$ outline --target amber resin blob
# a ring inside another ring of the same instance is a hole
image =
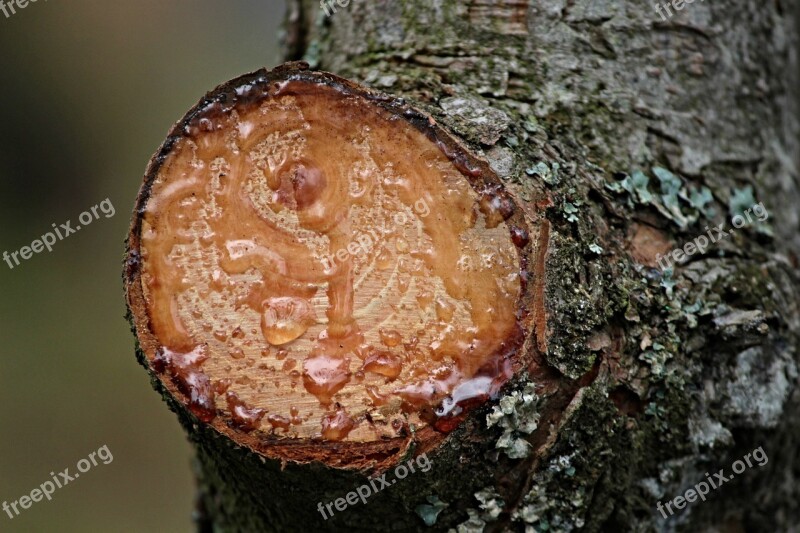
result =
[[[484,163],[470,156],[430,119],[398,102],[330,75],[296,69],[251,74],[216,89],[178,124],[151,164],[140,197],[129,245],[128,296],[142,347],[153,369],[199,419],[262,438],[366,442],[383,439],[428,426],[447,431],[465,410],[487,400],[513,374],[515,358],[524,339],[525,259],[528,231],[517,208]]]

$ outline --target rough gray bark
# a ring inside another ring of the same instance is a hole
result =
[[[557,529],[609,527],[670,529],[679,522],[723,524],[730,519],[752,529],[785,528],[798,522],[793,480],[796,473],[797,342],[798,158],[797,71],[794,5],[743,1],[690,4],[665,23],[648,4],[591,0],[572,2],[518,1],[354,2],[324,21],[315,2],[303,2],[306,26],[303,45],[293,44],[313,64],[423,102],[442,122],[481,147],[512,188],[548,192],[554,204],[547,214],[553,225],[547,290],[551,333],[547,358],[551,365],[574,379],[597,363],[601,369],[553,447],[526,473],[528,494],[505,494],[500,524],[524,522],[526,514],[540,517],[527,522],[538,528],[546,521]],[[728,217],[734,194],[749,185],[772,213],[773,237],[743,233],[680,269],[668,281],[630,256],[636,225],[654,227],[677,247]],[[681,493],[684,486],[760,444],[770,455],[769,471],[756,471],[714,495],[714,501],[695,506],[668,524],[655,514],[655,502]],[[662,166],[680,177],[682,190],[705,186],[712,191],[715,217],[706,209],[687,227],[655,206],[660,188],[652,168]],[[608,187],[638,169],[648,175],[654,198],[614,194]],[[592,353],[592,339],[608,337],[612,344]],[[622,398],[637,408],[627,417],[616,408]],[[663,350],[641,349],[644,339]],[[525,513],[527,501],[534,502],[535,513]],[[589,250],[591,243],[604,249],[599,255]]]
[[[797,486],[800,391],[798,387],[798,275],[800,180],[798,176],[797,25],[789,3],[740,0],[688,4],[671,20],[663,22],[648,3],[598,0],[546,1],[510,0],[354,1],[326,19],[317,1],[291,1],[287,31],[287,56],[409,99],[480,151],[532,214],[543,212],[550,226],[545,286],[548,331],[536,369],[516,377],[503,394],[509,415],[487,428],[488,404],[428,452],[434,467],[325,522],[316,512],[316,503],[343,496],[373,473],[269,462],[235,446],[193,419],[166,395],[198,448],[205,525],[233,531],[377,530],[540,531],[660,530],[785,531],[800,524]],[[771,215],[767,223],[746,228],[665,274],[656,267],[656,253],[680,246],[755,202],[763,202]],[[655,509],[656,501],[667,501],[760,445],[770,458],[767,466],[750,470],[667,521]],[[447,504],[429,529],[414,510],[430,495]],[[525,390],[537,393],[533,401],[523,400]]]

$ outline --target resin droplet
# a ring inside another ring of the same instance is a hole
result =
[[[314,312],[307,300],[291,297],[268,298],[264,303],[264,309],[262,317],[262,330],[265,338],[271,345],[282,345],[290,342],[302,336],[316,321]]]
[[[237,394],[231,391],[226,393],[226,399],[228,407],[234,425],[245,432],[249,432],[257,428],[266,413],[264,409],[250,407],[240,399]]]
[[[511,228],[511,233],[512,243],[519,248],[524,248],[530,241],[530,237],[528,233],[525,229],[516,226]]]
[[[188,404],[189,410],[203,422],[210,422],[216,415],[214,386],[209,378],[199,368],[207,358],[206,346],[202,345],[195,347],[192,351],[185,353],[174,352],[164,347],[160,348],[152,363],[154,368],[158,373],[168,372],[173,382],[180,392],[187,396],[189,400]]]
[[[380,406],[386,404],[389,398],[385,395],[381,394],[375,386],[368,385],[366,387],[366,391],[374,406]]]
[[[340,408],[335,412],[324,415],[322,419],[322,435],[324,439],[334,441],[340,441],[347,437],[351,430],[355,427],[355,423],[352,418],[348,415],[344,409]]]
[[[416,407],[420,407],[431,403],[444,392],[438,389],[436,382],[425,381],[425,382],[410,384],[393,392],[411,405]]]
[[[381,271],[389,269],[391,267],[393,260],[393,256],[389,251],[385,249],[381,251],[376,260],[376,268]]]
[[[514,206],[513,202],[496,188],[490,188],[484,192],[479,202],[479,209],[486,219],[485,222],[487,228],[494,228],[507,219],[514,213]]]
[[[399,376],[402,369],[402,361],[400,357],[389,352],[381,351],[376,351],[369,355],[364,362],[363,368],[365,371],[382,375],[392,380]]]
[[[226,378],[216,381],[213,385],[213,389],[215,393],[221,395],[225,393],[229,388],[232,382],[230,378]]]
[[[292,182],[296,204],[298,209],[306,209],[315,203],[321,196],[327,184],[327,180],[318,168],[309,168],[299,164],[293,173]]]
[[[181,391],[189,397],[189,410],[202,421],[207,422],[211,421],[216,415],[213,387],[207,375],[202,372],[193,370],[190,370],[185,372],[176,374],[173,378],[173,380]]]
[[[278,429],[289,430],[291,422],[288,418],[278,415],[268,415],[267,420],[271,425],[274,429]]]
[[[392,347],[396,346],[400,344],[402,340],[401,334],[395,330],[388,330],[380,329],[379,333],[381,341],[384,345],[388,347]]]
[[[403,237],[398,237],[396,240],[396,250],[401,253],[407,252],[409,248],[408,240],[407,242]]]
[[[303,382],[307,391],[317,397],[323,405],[330,403],[332,397],[350,381],[351,375],[349,371],[350,362],[349,358],[336,358],[323,355],[304,360],[303,368]]]

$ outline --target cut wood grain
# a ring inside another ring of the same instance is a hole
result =
[[[430,118],[403,103],[333,76],[292,64],[276,70],[244,76],[214,90],[177,124],[147,170],[129,240],[127,292],[140,342],[152,372],[198,417],[236,440],[272,455],[283,456],[291,443],[383,443],[407,439],[411,433],[450,431],[469,409],[486,401],[513,375],[532,321],[527,268],[532,249],[530,225],[486,163],[470,154]]]

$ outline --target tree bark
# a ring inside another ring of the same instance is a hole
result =
[[[178,415],[198,452],[199,524],[232,531],[613,531],[785,531],[800,524],[796,478],[800,433],[798,262],[800,247],[800,181],[798,177],[797,26],[793,5],[745,0],[688,4],[665,20],[650,7],[634,1],[577,0],[566,2],[516,0],[354,1],[327,17],[315,0],[292,0],[287,21],[286,56],[401,97],[432,116],[486,159],[530,220],[540,223],[538,286],[545,303],[533,362],[514,376],[497,397],[474,411],[453,431],[399,456],[354,470],[323,463],[282,462],[245,449],[192,416],[156,378],[152,381]],[[411,455],[425,452],[433,466],[324,521],[315,506],[342,496]],[[764,467],[754,468],[665,520],[655,508],[761,445],[770,460]],[[748,225],[665,271],[658,264],[663,256],[759,202],[769,211],[769,220]]]

